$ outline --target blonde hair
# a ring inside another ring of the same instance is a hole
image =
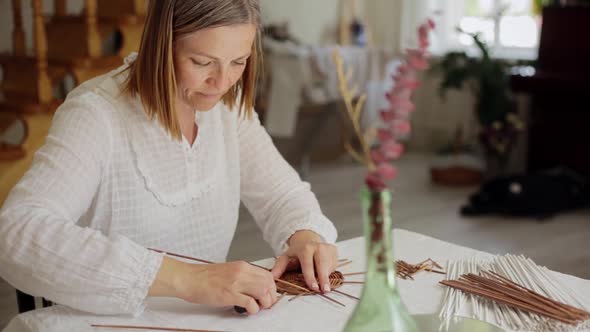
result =
[[[129,74],[123,91],[133,97],[139,96],[149,118],[156,118],[170,135],[176,139],[181,140],[181,132],[174,101],[177,91],[174,67],[173,46],[175,40],[182,36],[202,29],[236,24],[253,23],[259,28],[253,45],[251,55],[247,61],[242,77],[222,98],[223,103],[232,108],[239,102],[238,108],[240,116],[245,109],[246,116],[251,116],[254,105],[258,70],[261,59],[260,34],[261,29],[259,0],[153,0],[149,2],[149,7],[137,58],[129,67]]]

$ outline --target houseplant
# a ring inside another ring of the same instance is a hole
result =
[[[510,94],[508,69],[510,64],[502,60],[491,58],[489,48],[477,33],[468,33],[459,29],[459,33],[469,34],[480,53],[480,56],[470,56],[464,51],[456,51],[450,52],[443,56],[438,64],[433,67],[433,73],[440,73],[442,77],[439,88],[440,96],[444,98],[448,90],[453,89],[459,90],[466,86],[476,98],[476,103],[474,108],[479,125],[479,138],[488,166],[488,172],[495,173],[500,173],[504,171],[517,138],[523,127],[523,123],[517,114],[515,104]]]

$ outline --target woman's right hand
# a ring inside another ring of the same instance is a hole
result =
[[[214,264],[191,264],[179,261],[165,256],[162,264],[154,282],[151,287],[148,296],[177,297],[190,302],[215,306],[239,306],[245,308],[249,314],[255,314],[261,309],[270,308],[277,300],[275,283],[271,272],[261,269],[243,261]]]

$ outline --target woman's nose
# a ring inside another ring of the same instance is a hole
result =
[[[218,68],[212,72],[210,77],[207,79],[207,83],[211,86],[217,91],[224,91],[227,89],[228,81],[228,70],[225,68]]]

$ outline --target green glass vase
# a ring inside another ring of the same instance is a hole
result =
[[[346,332],[418,332],[416,324],[403,304],[396,287],[396,277],[392,247],[391,196],[391,192],[387,190],[374,191],[364,188],[361,193],[361,205],[363,213],[364,231],[366,246],[366,277],[360,300],[346,324],[344,330]]]

